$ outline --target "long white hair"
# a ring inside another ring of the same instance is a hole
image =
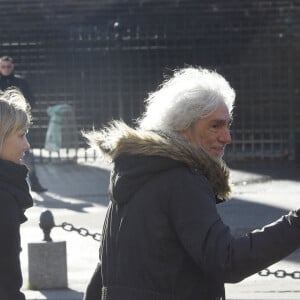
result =
[[[175,133],[188,128],[196,121],[210,115],[218,108],[221,103],[225,103],[231,115],[235,99],[235,92],[226,79],[217,72],[199,67],[188,67],[175,71],[173,77],[163,82],[157,91],[150,93],[148,98],[145,100],[146,104],[146,108],[144,113],[138,121],[140,128],[148,130],[155,130]]]

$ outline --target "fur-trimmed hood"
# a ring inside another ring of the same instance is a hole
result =
[[[147,181],[148,177],[158,172],[181,165],[187,165],[192,168],[201,171],[211,184],[216,197],[221,200],[227,200],[230,196],[231,191],[229,183],[229,170],[222,160],[216,161],[202,149],[191,144],[185,139],[177,135],[167,135],[167,134],[139,129],[134,129],[119,121],[114,121],[105,129],[84,134],[91,145],[99,149],[101,154],[115,164],[112,174],[110,191],[114,195],[114,190],[120,184],[132,193],[144,182]],[[134,186],[132,186],[132,178],[135,181]],[[125,176],[125,180],[121,179]]]

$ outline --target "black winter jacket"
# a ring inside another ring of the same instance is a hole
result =
[[[111,199],[103,230],[103,239],[100,251],[100,262],[87,290],[85,300],[218,300],[225,299],[224,283],[239,281],[274,263],[292,252],[300,245],[300,220],[298,212],[294,211],[270,225],[239,238],[235,238],[231,235],[230,230],[222,221],[216,209],[216,203],[229,197],[228,172],[225,165],[214,160],[201,149],[197,149],[179,137],[170,137],[150,132],[135,131],[122,124],[117,124],[109,130],[102,133],[97,139],[101,150],[112,158],[114,163],[109,190]]]
[[[7,88],[12,87],[18,87],[30,105],[32,109],[32,107],[34,107],[36,101],[29,84],[27,80],[24,78],[20,76],[13,73],[11,75],[7,76],[0,75],[0,90],[5,91]]]
[[[24,294],[19,291],[22,285],[22,277],[19,256],[21,248],[20,239],[20,224],[27,220],[24,214],[25,210],[33,204],[32,200],[26,180],[27,172],[27,168],[23,165],[18,164],[0,159],[0,203],[1,207],[0,214],[0,234],[1,238],[0,257],[0,300],[25,300]]]

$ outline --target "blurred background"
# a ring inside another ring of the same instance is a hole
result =
[[[263,159],[300,160],[300,86],[300,1],[284,0],[145,0],[63,0],[59,1],[41,0],[1,0],[0,21],[0,56],[9,55],[14,57],[16,72],[27,78],[37,99],[37,104],[33,111],[34,121],[31,131],[31,144],[38,160],[47,160],[52,156],[44,150],[45,138],[49,124],[48,107],[60,104],[69,104],[73,109],[78,133],[75,154],[67,146],[57,151],[87,159],[86,145],[80,134],[81,129],[99,128],[112,119],[120,118],[132,125],[144,109],[144,100],[151,91],[155,90],[158,84],[175,69],[190,65],[215,69],[227,78],[236,91],[237,98],[232,131],[233,141],[226,154],[228,160],[239,160],[247,158]]]

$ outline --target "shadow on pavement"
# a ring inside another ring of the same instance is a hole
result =
[[[78,199],[62,197],[63,196],[55,194],[48,192],[41,195],[36,195],[32,198],[34,198],[34,205],[40,207],[51,209],[55,208],[56,209],[67,209],[73,211],[79,212],[86,213],[85,209],[93,206],[92,204],[88,203],[82,199]]]
[[[300,162],[291,161],[287,160],[244,160],[240,161],[228,161],[227,163],[228,167],[232,170],[237,170],[261,175],[262,176],[267,176],[273,179],[288,179],[293,180],[300,181]]]
[[[219,213],[220,213],[225,224],[226,224],[233,229],[240,228],[245,228],[250,230],[259,228],[276,220],[283,215],[288,213],[289,211],[281,208],[266,204],[263,204],[251,201],[247,201],[235,197],[225,203],[217,205]]]
[[[40,194],[33,193],[33,197],[35,200],[37,206],[43,206],[49,208],[63,208],[83,212],[85,208],[92,206],[95,204],[107,206],[108,200],[109,170],[103,169],[97,166],[93,167],[94,166],[72,163],[49,163],[47,164],[37,164],[36,167],[38,176],[41,183],[48,188],[48,192]]]
[[[71,299],[69,300],[78,299],[82,299],[83,297],[83,293],[74,290],[69,289],[65,290],[60,290],[62,291],[56,290],[42,290],[39,292],[47,298],[44,299],[62,300],[62,299],[66,300]],[[57,299],[56,297],[57,294]]]
[[[245,234],[256,229],[260,229],[264,226],[269,224],[279,219],[280,217],[289,213],[289,210],[284,209],[270,205],[249,201],[242,199],[237,198],[233,198],[233,199],[225,203],[217,205],[218,211],[224,223],[229,226],[233,235],[237,237]],[[300,250],[299,249],[285,259],[295,262],[300,262]]]

